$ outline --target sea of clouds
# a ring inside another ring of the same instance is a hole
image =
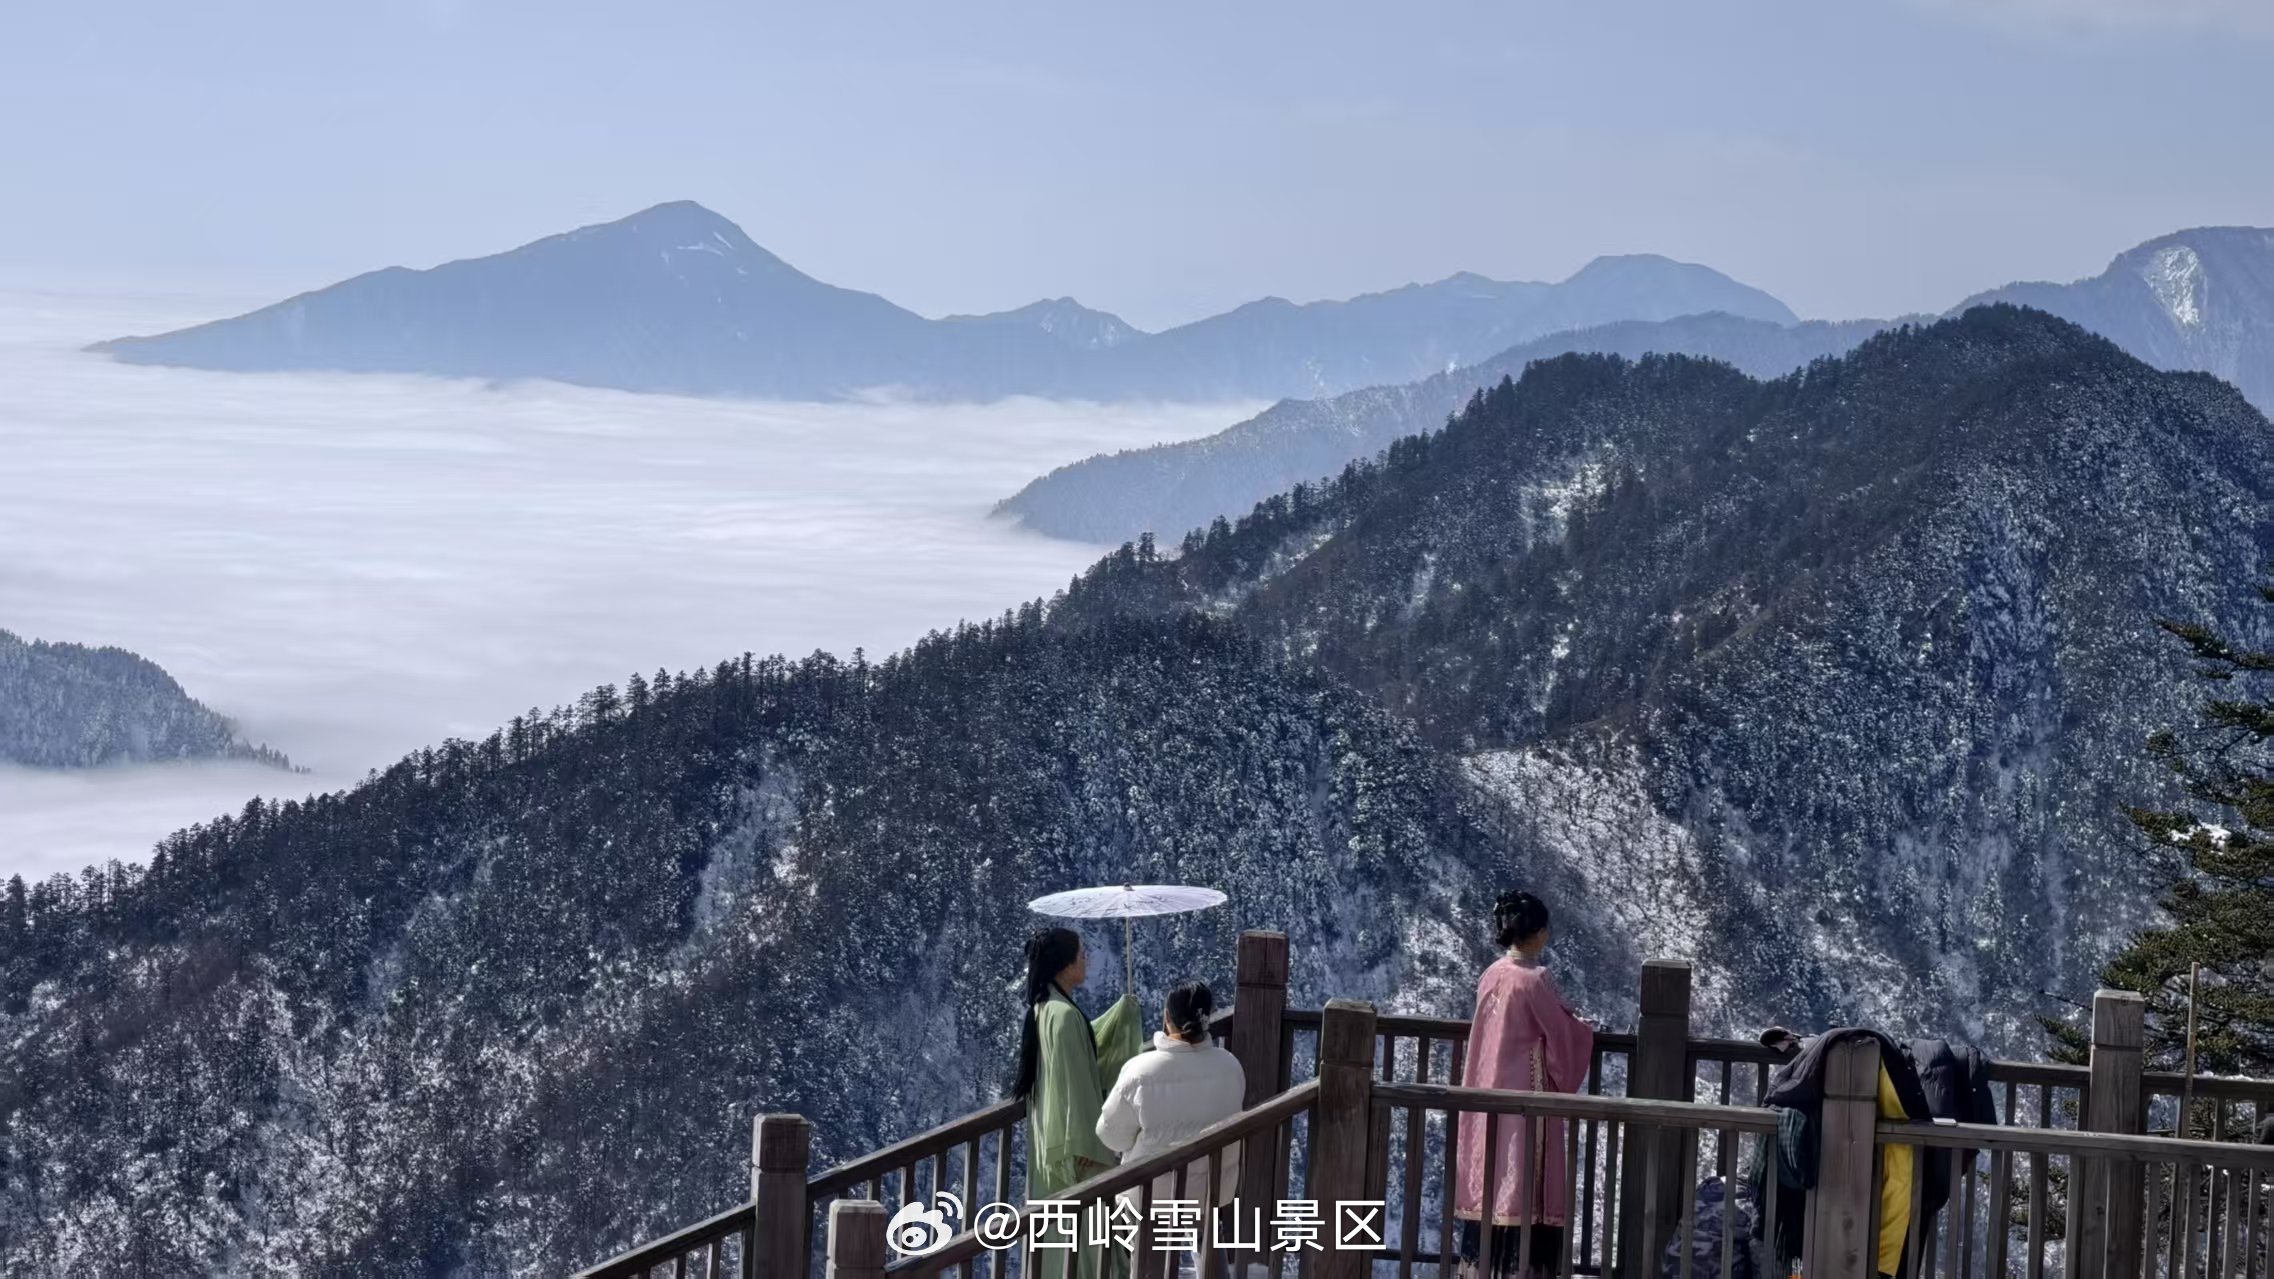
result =
[[[0,768],[0,874],[42,875],[114,858],[138,860],[163,833],[268,796],[334,789],[445,735],[483,736],[521,710],[570,702],[592,685],[743,653],[890,652],[958,619],[986,617],[1062,586],[1102,548],[1040,538],[985,517],[992,504],[1039,473],[1095,452],[1208,435],[1259,406],[1095,406],[1016,400],[987,405],[755,403],[387,376],[245,375],[127,366],[78,349],[93,338],[159,330],[243,308],[232,301],[0,294],[0,626],[32,638],[126,647],[162,665],[193,695],[312,771],[303,777],[245,765],[166,765],[63,772]]]

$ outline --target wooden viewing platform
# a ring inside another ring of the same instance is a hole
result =
[[[1266,1267],[1272,1279],[1452,1279],[1443,1259],[1454,1236],[1447,1174],[1458,1152],[1457,1115],[1484,1115],[1488,1147],[1502,1124],[1563,1120],[1573,1217],[1558,1275],[1658,1276],[1670,1240],[1683,1241],[1676,1279],[1692,1279],[1691,1202],[1703,1176],[1741,1177],[1776,1138],[1776,1113],[1757,1104],[1780,1054],[1757,1042],[1690,1036],[1690,964],[1652,960],[1642,972],[1637,1030],[1598,1034],[1585,1093],[1574,1096],[1461,1087],[1467,1020],[1379,1014],[1368,1004],[1335,999],[1323,1009],[1288,1008],[1285,935],[1250,931],[1240,936],[1237,998],[1211,1024],[1247,1071],[1246,1109],[1177,1150],[1112,1169],[1064,1191],[1061,1199],[1104,1206],[1132,1191],[1142,1215],[1136,1279],[1174,1279],[1150,1241],[1154,1179],[1172,1174],[1182,1199],[1185,1167],[1206,1159],[1211,1174],[1235,1144],[1242,1150],[1242,1205],[1309,1199],[1321,1205],[1324,1250],[1233,1249],[1233,1264]],[[1880,1147],[1909,1146],[1922,1173],[1931,1158],[1950,1161],[1949,1204],[1920,1225],[1917,1175],[1904,1279],[2274,1279],[2267,1220],[2274,1214],[2274,1147],[2239,1144],[2274,1107],[2274,1082],[2143,1070],[2143,1001],[2129,992],[2098,992],[2089,1065],[1992,1062],[2001,1126],[1886,1123],[1877,1118],[1878,1045],[1869,1039],[1841,1042],[1830,1051],[1817,1186],[1805,1197],[1803,1268],[1807,1279],[1873,1279]],[[950,1191],[972,1214],[987,1202],[1022,1203],[1021,1101],[1005,1101],[815,1175],[809,1168],[809,1126],[794,1114],[755,1120],[751,1199],[580,1273],[579,1279],[675,1278],[825,1279],[1025,1279],[1030,1256],[985,1248],[970,1227],[933,1253],[894,1259],[885,1247],[888,1216],[902,1204]],[[1333,1203],[1383,1200],[1381,1248],[1334,1249]],[[1211,1231],[1201,1230],[1202,1273],[1217,1261]],[[1727,1237],[1713,1267],[1730,1279],[1734,1258]]]

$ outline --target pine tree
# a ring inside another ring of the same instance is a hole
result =
[[[4,898],[0,898],[0,940],[5,940],[12,945],[20,941],[28,926],[27,888],[20,874],[12,874],[7,881]]]
[[[2190,965],[2202,965],[2197,1005],[2197,1068],[2207,1073],[2274,1074],[2274,682],[2274,650],[2245,648],[2201,625],[2166,620],[2158,623],[2187,646],[2213,692],[2194,727],[2153,734],[2147,748],[2179,780],[2189,805],[2171,811],[2131,807],[2126,814],[2149,843],[2148,857],[2179,874],[2164,903],[2169,925],[2141,932],[2109,962],[2103,974],[2105,985],[2140,992],[2148,1002],[2148,1046],[2156,1065],[2175,1067],[2184,1055]],[[2054,1031],[2067,1055],[2076,1056],[2082,1036],[2073,1026]],[[2260,587],[2262,600],[2274,605],[2274,584]]]

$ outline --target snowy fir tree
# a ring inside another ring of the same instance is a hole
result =
[[[2193,1002],[2197,1069],[2211,1073],[2274,1076],[2274,650],[2243,645],[2200,623],[2165,620],[2160,625],[2184,644],[2212,692],[2192,726],[2154,733],[2147,749],[2181,784],[2186,803],[2178,807],[2129,807],[2126,814],[2145,840],[2144,858],[2173,884],[2163,903],[2168,922],[2141,933],[2109,962],[2102,975],[2107,986],[2142,993],[2148,1004],[2147,1036],[2154,1065],[2169,1070],[2182,1066],[2187,1038],[2191,976],[2200,967]],[[2080,1059],[2087,1046],[2083,1029],[2063,1022],[2056,1031],[2065,1054]],[[2261,598],[2274,605],[2274,587],[2261,586]]]

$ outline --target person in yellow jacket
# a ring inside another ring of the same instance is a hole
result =
[[[1898,1274],[1910,1222],[1912,1181],[1914,1174],[1914,1148],[1905,1145],[1883,1144],[1880,1149],[1880,1222],[1877,1255],[1877,1273],[1891,1277]],[[1879,1071],[1876,1115],[1883,1120],[1902,1120],[1908,1117],[1888,1069],[1883,1061]]]
[[[1797,1128],[1780,1117],[1779,1138],[1757,1175],[1761,1193],[1779,1195],[1780,1210],[1773,1255],[1780,1264],[1799,1258],[1803,1233],[1795,1227],[1803,1216],[1801,1194],[1815,1185],[1814,1136],[1809,1131],[1820,1119],[1829,1049],[1838,1041],[1868,1035],[1879,1047],[1879,1066],[1874,1112],[1880,1120],[1927,1122],[1933,1117],[1916,1069],[1899,1045],[1879,1032],[1846,1027],[1804,1040],[1780,1026],[1762,1034],[1761,1043],[1790,1058],[1773,1072],[1761,1100],[1768,1107],[1805,1117]],[[1878,1174],[1881,1195],[1875,1268],[1879,1276],[1900,1276],[1910,1227],[1916,1151],[1910,1146],[1881,1144]],[[1795,1140],[1808,1147],[1805,1151],[1791,1149]]]

